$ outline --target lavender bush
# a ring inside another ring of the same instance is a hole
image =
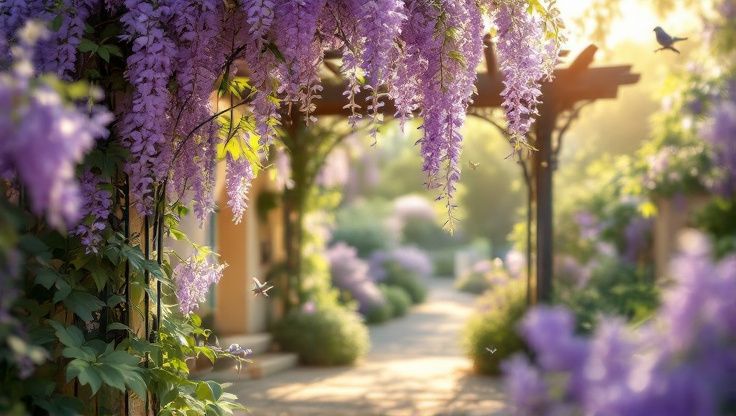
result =
[[[366,316],[372,309],[381,307],[385,304],[385,300],[375,282],[371,280],[368,274],[369,267],[366,262],[358,258],[356,249],[343,243],[338,243],[327,250],[326,255],[330,264],[330,272],[333,284],[347,294],[358,303],[358,311]]]
[[[427,278],[433,276],[433,264],[428,254],[419,248],[412,246],[401,246],[390,250],[383,250],[374,252],[369,259],[369,273],[371,278],[376,281],[380,282],[386,279],[387,275],[386,267],[387,263],[393,263],[407,272],[421,278]]]

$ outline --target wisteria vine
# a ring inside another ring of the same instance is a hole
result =
[[[488,20],[496,24],[499,59],[506,78],[503,97],[511,131],[520,139],[529,129],[542,78],[551,74],[559,39],[547,25],[554,4],[518,0],[488,1],[468,0],[203,0],[35,0],[26,2],[10,1],[0,3],[0,66],[10,62],[10,49],[23,42],[15,32],[32,17],[47,25],[49,36],[35,46],[34,66],[67,81],[83,80],[91,74],[120,69],[125,85],[105,92],[114,115],[110,139],[128,152],[125,168],[132,203],[140,214],[153,214],[156,199],[162,197],[192,205],[201,222],[215,209],[214,195],[216,164],[223,160],[227,167],[226,191],[236,222],[243,218],[249,185],[261,165],[268,146],[277,139],[280,121],[300,112],[306,123],[311,123],[321,95],[322,64],[328,59],[342,58],[338,66],[346,80],[346,112],[354,124],[365,110],[375,134],[388,99],[393,101],[396,117],[404,120],[418,114],[423,120],[420,147],[428,187],[438,189],[438,199],[444,199],[452,222],[453,197],[460,175],[461,129],[474,92],[475,75],[482,56],[484,34],[489,33]],[[65,198],[79,190],[74,182],[49,194],[49,184],[34,186],[39,180],[26,178],[25,167],[9,163],[10,150],[0,149],[5,159],[1,167],[25,181],[37,212],[49,211],[49,220],[56,225],[64,223],[81,238],[88,251],[94,253],[105,229],[111,194],[98,187],[108,179],[96,178],[97,170],[87,170],[83,178],[84,202],[73,203],[86,217],[79,226],[69,207],[60,210],[50,198]],[[99,116],[64,146],[74,150],[65,161],[48,165],[56,168],[48,177],[66,183],[73,179],[73,167],[94,144],[93,138],[106,134],[99,122],[110,120]],[[38,147],[50,136],[30,131],[23,141]],[[117,34],[96,37],[101,23],[118,25]],[[21,125],[39,126],[28,118]]]

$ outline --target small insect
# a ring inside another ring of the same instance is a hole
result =
[[[478,162],[476,162],[470,161],[469,164],[471,168],[471,169],[475,170],[479,167],[480,163]]]
[[[262,295],[265,297],[269,297],[267,292],[273,288],[273,286],[269,286],[267,282],[262,283],[255,277],[253,277],[254,284],[253,285],[252,291],[256,296],[258,295]]]
[[[492,349],[491,349],[488,347],[485,348],[485,349],[492,354],[494,354],[497,350],[496,348]]]

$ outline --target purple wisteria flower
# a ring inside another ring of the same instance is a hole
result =
[[[45,216],[50,225],[59,228],[74,226],[80,219],[80,208],[82,204],[79,187],[75,175],[76,166],[94,145],[96,138],[107,136],[106,124],[111,120],[111,115],[103,109],[95,107],[91,110],[65,103],[55,89],[43,82],[35,82],[32,61],[32,50],[37,40],[47,32],[39,23],[28,22],[18,34],[19,43],[13,47],[13,66],[9,72],[0,73],[0,129],[4,137],[0,144],[0,174],[7,179],[17,179],[25,188],[28,193],[33,213]]]
[[[132,42],[132,53],[127,60],[126,77],[134,89],[131,103],[122,120],[120,133],[124,144],[131,154],[126,170],[129,176],[131,193],[136,208],[139,212],[150,213],[153,208],[153,185],[167,177],[172,149],[166,135],[171,127],[171,116],[168,111],[172,96],[167,84],[173,74],[177,48],[161,22],[170,19],[172,10],[166,3],[153,4],[143,0],[124,0],[127,10],[121,19],[125,30],[124,39]]]
[[[504,99],[503,106],[508,122],[508,129],[517,143],[526,143],[525,136],[529,131],[536,115],[541,93],[541,80],[551,76],[557,57],[556,45],[547,41],[538,17],[528,12],[526,1],[511,1],[499,5],[494,12],[494,23],[497,28],[497,51],[499,58],[500,69],[504,76],[504,89],[501,94]]]
[[[189,314],[197,309],[200,303],[204,301],[211,286],[217,283],[221,279],[225,265],[218,265],[217,263],[195,257],[191,257],[175,266],[173,273],[176,286],[176,293],[180,311],[185,314]]]
[[[101,187],[102,184],[107,182],[90,171],[86,171],[81,178],[81,192],[83,203],[81,207],[82,218],[84,219],[73,231],[74,234],[79,236],[87,254],[94,253],[96,254],[102,241],[102,231],[107,228],[107,220],[111,212],[112,202],[112,193],[108,190]]]
[[[236,224],[241,221],[247,208],[248,196],[251,182],[255,176],[253,168],[249,160],[244,155],[235,160],[229,153],[227,159],[227,167],[226,190],[229,198],[227,203],[233,214],[233,219]]]

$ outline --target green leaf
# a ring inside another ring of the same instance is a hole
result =
[[[85,53],[91,53],[95,52],[98,48],[98,45],[90,40],[85,38],[82,38],[77,48],[80,52]]]
[[[63,279],[58,279],[55,284],[57,290],[54,294],[52,301],[55,303],[64,300],[68,297],[72,290],[71,286]]]
[[[56,336],[62,344],[68,347],[80,347],[84,342],[84,336],[81,330],[75,326],[65,326],[59,322],[52,320],[47,321],[55,330],[55,334]]]
[[[198,383],[195,392],[197,399],[205,401],[215,401],[212,389],[211,389],[210,385],[203,381]]]
[[[97,368],[90,366],[87,362],[80,360],[74,360],[67,366],[67,378],[69,381],[69,370],[72,366],[73,363],[78,362],[73,372],[78,372],[76,377],[81,385],[89,385],[94,396],[99,390],[103,381],[100,373]]]
[[[120,49],[117,45],[109,44],[110,45],[105,45],[107,49],[111,55],[119,57],[123,57],[122,51]]]
[[[100,377],[104,383],[122,392],[125,390],[125,379],[120,369],[114,366],[110,365],[102,365],[96,368],[96,369]]]
[[[50,22],[50,28],[53,32],[57,32],[61,28],[64,18],[65,17],[62,14],[56,15],[54,19]]]
[[[129,371],[124,373],[125,381],[127,386],[140,397],[142,398],[146,397],[147,387],[145,382],[142,377],[138,372],[133,372]]]
[[[110,55],[109,51],[105,45],[101,46],[97,49],[97,53],[104,61],[109,63],[110,59]]]
[[[103,263],[97,258],[95,261],[88,264],[86,269],[90,271],[91,276],[95,282],[98,292],[102,291],[113,273],[111,269],[107,265]]]
[[[37,273],[34,283],[42,286],[47,289],[51,289],[51,288],[57,280],[59,276],[54,270],[50,269],[43,269]]]
[[[64,305],[78,316],[85,321],[89,321],[93,319],[92,313],[99,310],[106,305],[105,303],[95,296],[89,293],[77,290],[74,290],[64,301]]]
[[[107,306],[112,308],[116,306],[125,301],[124,297],[120,295],[113,295],[108,298],[107,302]]]
[[[63,349],[62,354],[65,358],[72,358],[79,359],[90,362],[95,360],[96,356],[96,352],[92,348],[83,346],[80,347],[70,346]]]
[[[209,386],[211,390],[213,395],[214,401],[218,401],[222,395],[223,391],[223,389],[222,385],[214,381],[210,380],[206,381],[206,382]]]
[[[138,358],[124,351],[114,351],[100,357],[98,361],[102,363],[113,365],[137,366],[138,362]]]

